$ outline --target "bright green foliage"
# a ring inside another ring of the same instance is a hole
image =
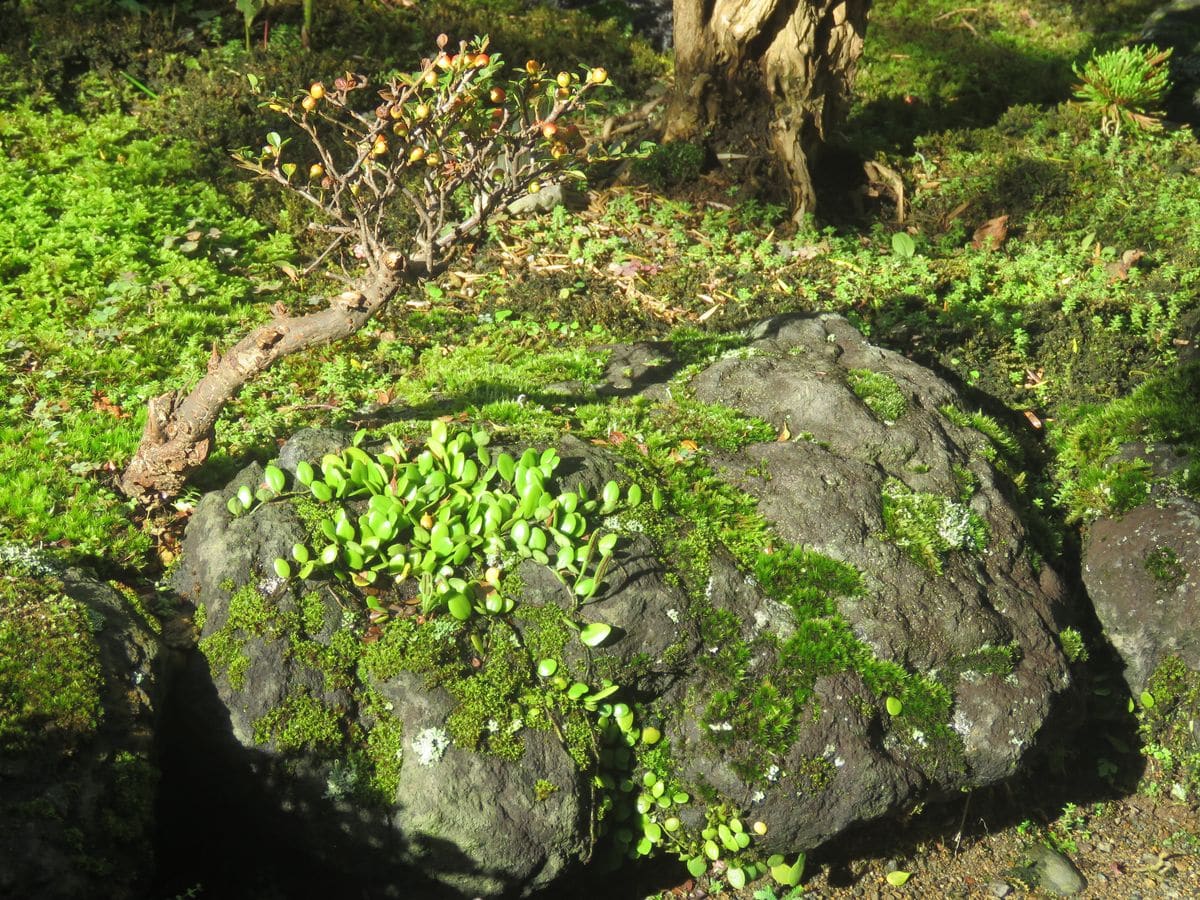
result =
[[[1155,130],[1161,127],[1158,113],[1170,89],[1169,74],[1165,64],[1172,54],[1172,48],[1162,51],[1152,44],[1123,48],[1099,55],[1094,54],[1081,70],[1075,65],[1072,70],[1082,83],[1075,86],[1075,96],[1082,107],[1090,114],[1100,119],[1102,128],[1106,133],[1117,134],[1124,125],[1137,130]]]
[[[1171,656],[1161,663],[1147,684],[1140,714],[1140,730],[1144,743],[1144,752],[1153,762],[1154,771],[1152,777],[1172,785],[1171,792],[1178,800],[1193,801],[1200,795],[1200,747],[1195,736],[1195,723],[1200,716],[1200,673],[1190,669],[1179,657]]]
[[[915,492],[896,479],[889,479],[882,490],[882,509],[886,537],[904,550],[910,557],[936,574],[941,574],[946,553],[962,550],[978,552],[984,548],[987,536],[986,524],[981,517],[959,501],[929,493]]]
[[[634,484],[623,494],[616,482],[608,481],[597,498],[588,498],[585,488],[554,494],[548,486],[560,459],[554,450],[527,450],[517,459],[503,451],[492,454],[487,431],[451,433],[443,421],[433,420],[425,447],[409,461],[406,447],[394,437],[386,451],[374,457],[357,446],[323,457],[320,478],[308,462],[299,463],[296,476],[318,502],[334,505],[335,513],[318,524],[324,546],[294,545],[292,552],[300,579],[324,573],[366,588],[384,576],[397,585],[415,578],[424,614],[445,610],[460,621],[475,614],[496,615],[511,613],[515,602],[500,592],[498,564],[507,559],[529,559],[552,568],[572,589],[581,604],[596,596],[617,541],[616,534],[603,534],[589,523],[588,516],[611,514],[623,502],[631,508],[641,501],[641,489]],[[283,473],[268,465],[258,500],[270,499],[283,484]],[[235,516],[252,506],[255,494],[244,485],[228,503]],[[579,637],[591,647],[601,643],[608,632],[602,622],[584,626]],[[366,500],[366,510],[354,519],[342,502]],[[274,569],[281,578],[292,577],[292,563],[277,558]],[[366,595],[366,603],[374,612],[386,612],[374,595]],[[479,572],[487,560],[493,567]]]
[[[1076,416],[1075,424],[1054,435],[1058,457],[1059,501],[1067,508],[1069,521],[1090,521],[1101,515],[1119,514],[1145,501],[1154,482],[1200,497],[1200,468],[1195,463],[1200,446],[1200,420],[1195,414],[1196,397],[1200,396],[1200,363],[1192,362],[1144,382],[1128,396]],[[1176,475],[1161,479],[1154,476],[1148,462],[1139,458],[1119,458],[1122,445],[1134,442],[1172,445],[1181,465]]]
[[[1086,662],[1089,657],[1089,652],[1082,636],[1078,630],[1072,627],[1068,627],[1059,632],[1059,642],[1064,655],[1071,662]]]
[[[900,418],[907,409],[907,402],[903,393],[893,378],[885,374],[865,369],[853,369],[848,372],[848,382],[855,394],[879,417],[886,422],[894,422]]]
[[[255,285],[291,248],[287,236],[265,236],[257,224],[239,216],[212,186],[193,180],[193,148],[183,142],[167,146],[139,135],[137,120],[114,112],[85,120],[54,110],[26,105],[0,110],[0,307],[6,309],[0,339],[9,354],[10,378],[0,413],[0,465],[8,474],[0,488],[0,526],[20,540],[70,543],[78,553],[104,554],[122,563],[143,555],[149,543],[132,527],[120,503],[94,474],[111,461],[121,462],[132,450],[142,429],[137,415],[149,397],[162,391],[181,371],[201,368],[214,339],[262,312],[242,304]]]
[[[0,575],[0,752],[70,753],[93,734],[101,719],[100,691],[103,686],[97,645],[91,634],[93,624],[86,608],[62,592],[62,583],[51,576],[23,574],[16,568]]]

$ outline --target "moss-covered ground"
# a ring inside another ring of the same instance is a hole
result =
[[[747,497],[721,484],[706,467],[702,450],[776,438],[772,428],[675,395],[670,403],[591,396],[612,343],[658,337],[685,368],[740,346],[739,328],[772,312],[841,311],[876,341],[937,367],[962,385],[968,404],[945,414],[980,430],[980,450],[1004,472],[1023,501],[1041,553],[1070,570],[1078,525],[1141,502],[1153,486],[1197,495],[1196,364],[1178,365],[1200,338],[1200,147],[1186,127],[1110,137],[1070,99],[1073,63],[1134,38],[1150,2],[952,5],[944,0],[905,0],[874,11],[854,107],[829,170],[830,185],[871,157],[901,176],[909,214],[897,224],[894,202],[830,187],[817,219],[793,229],[773,196],[756,196],[686,148],[669,148],[615,187],[595,172],[589,208],[496,223],[477,258],[405,296],[355,338],[282,363],[243,392],[218,423],[216,453],[196,480],[196,491],[220,484],[249,459],[270,460],[279,441],[301,426],[375,427],[407,434],[437,414],[484,422],[515,439],[547,444],[568,430],[624,453],[630,478],[663,483],[668,515],[642,515],[693,597],[706,638],[736,627],[701,608],[709,557],[718,541],[796,612],[801,638],[757,648],[795,661],[796,682],[743,685],[750,647],[730,637],[715,665],[708,715],[753,727],[747,773],[794,733],[814,673],[854,666],[880,696],[895,696],[934,728],[947,703],[942,685],[878,666],[829,615],[833,597],[855,590],[855,576],[789,547],[764,556],[770,538]],[[193,382],[211,351],[266,316],[273,301],[304,310],[328,285],[297,274],[313,247],[302,210],[235,173],[227,152],[259,143],[272,124],[254,89],[292,89],[343,70],[348,57],[380,69],[413,64],[436,33],[485,34],[514,62],[534,55],[556,68],[602,63],[618,86],[590,126],[639,104],[666,79],[670,61],[629,37],[617,21],[501,0],[429,8],[335,2],[319,4],[312,51],[299,49],[299,3],[275,6],[247,52],[238,12],[94,2],[19,5],[0,39],[0,339],[7,388],[0,409],[0,543],[39,544],[148,588],[174,558],[195,491],[147,517],[117,496],[111,481],[137,445],[148,397]],[[8,573],[0,584],[0,747],[69,746],[99,715],[94,668],[77,610],[44,578]],[[455,681],[470,659],[447,658],[399,623],[363,657],[368,668],[402,665],[465,688],[454,739],[518,753],[485,728],[496,717],[529,716],[535,702],[503,666]],[[245,594],[234,627],[202,650],[236,681],[247,635],[280,640],[349,682],[359,649],[313,641],[300,612],[287,635]],[[260,726],[262,740],[293,748],[344,741],[329,711],[303,695]],[[891,529],[935,570],[942,554],[986,540],[970,521],[956,546],[940,546],[917,526],[962,498],[937,498],[934,514],[911,497],[892,496]],[[1145,738],[1154,758],[1194,791],[1195,755],[1160,741],[1152,716],[1196,693],[1170,670],[1158,680]],[[356,696],[375,715],[362,768],[386,795],[400,734],[373,694]],[[1168,477],[1115,453],[1125,442],[1172,443],[1182,464]],[[854,390],[885,421],[905,414],[893,387],[864,372]],[[987,648],[962,667],[1002,675],[1013,662],[1010,648]],[[1005,214],[1009,231],[998,247],[974,246],[974,230]],[[555,656],[553,623],[542,623],[536,657]],[[667,776],[666,762],[647,753],[641,763]],[[1132,759],[1114,750],[1106,779]]]

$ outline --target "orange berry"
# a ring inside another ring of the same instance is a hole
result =
[[[322,82],[314,82],[309,89],[309,96],[315,101],[322,99],[325,94],[325,88]]]
[[[307,95],[301,99],[301,107],[307,112],[312,112],[318,105],[317,100],[310,95]]]

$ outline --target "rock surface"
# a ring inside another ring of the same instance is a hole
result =
[[[619,373],[618,395],[634,389],[669,405],[674,390],[786,429],[784,439],[730,450],[704,449],[713,474],[753,497],[772,534],[756,556],[769,570],[774,552],[828,571],[840,587],[812,588],[829,609],[805,612],[720,545],[672,572],[651,533],[662,524],[644,505],[605,524],[624,535],[597,601],[581,607],[578,625],[597,620],[615,626],[609,640],[589,651],[569,634],[556,652],[541,621],[556,608],[574,616],[572,594],[549,570],[527,561],[518,568],[522,588],[511,632],[494,625],[486,654],[444,615],[418,626],[411,617],[364,638],[361,614],[319,583],[281,582],[271,568],[310,528],[289,502],[271,502],[233,520],[224,505],[240,484],[258,484],[262,471],[253,466],[199,504],[190,523],[174,587],[202,610],[200,682],[210,679],[204,726],[226,734],[227,765],[253,772],[306,849],[347,869],[378,866],[377,894],[391,897],[405,883],[400,864],[458,893],[493,896],[554,885],[591,853],[594,806],[628,776],[640,776],[619,739],[579,738],[587,716],[570,712],[531,670],[552,651],[563,671],[595,687],[605,672],[670,742],[672,811],[692,835],[721,807],[770,823],[756,850],[791,852],[812,848],[847,828],[951,792],[993,783],[1014,773],[1072,687],[1054,635],[1069,620],[1061,587],[1049,568],[1035,569],[1015,508],[980,451],[982,437],[939,411],[958,399],[948,385],[902,357],[874,348],[838,316],[773,319],[752,332],[746,350],[714,362],[685,384],[654,380],[655,360],[635,355],[638,371]],[[559,484],[586,483],[593,496],[608,479],[627,480],[613,451],[568,438],[560,446]],[[515,660],[535,694],[493,708],[480,695],[505,657]],[[337,446],[336,437],[308,433],[280,451],[286,469]],[[882,378],[904,401],[886,420],[862,395],[863,372]],[[896,533],[896,519],[923,503],[934,519]],[[478,670],[446,681],[447,660]],[[764,750],[734,720],[775,741]],[[602,747],[599,786],[586,757]],[[499,752],[454,743],[452,732]],[[792,699],[769,693],[795,681]],[[433,660],[421,675],[411,667],[417,657]],[[362,800],[364,785],[374,791],[375,806]]]
[[[51,618],[64,610],[56,596],[78,605],[87,619],[87,632],[70,638],[88,648],[97,666],[98,715],[92,725],[70,735],[56,734],[52,721],[42,723],[49,735],[31,745],[10,747],[7,734],[0,730],[0,897],[45,898],[111,897],[117,900],[140,897],[153,872],[154,803],[158,776],[153,732],[165,691],[164,655],[159,637],[124,595],[80,567],[63,569],[35,554],[22,554],[45,594],[30,598],[25,610],[46,617],[46,634],[52,633]],[[64,670],[74,664],[51,651],[33,664],[59,670],[64,683],[75,687],[85,675]],[[55,603],[55,613],[39,612],[39,603]],[[4,559],[5,574],[13,574],[13,559]],[[0,614],[0,633],[8,626]]]
[[[1173,497],[1161,502],[1143,505],[1115,519],[1103,518],[1092,524],[1084,551],[1083,578],[1105,633],[1126,664],[1125,679],[1135,697],[1144,690],[1151,675],[1167,656],[1176,655],[1191,669],[1200,671],[1200,634],[1194,626],[1200,616],[1200,503],[1185,497]]]

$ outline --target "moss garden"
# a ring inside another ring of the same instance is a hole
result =
[[[401,4],[371,0],[9,1],[0,9],[0,356],[0,896],[115,897],[490,896],[684,898],[971,896],[1193,896],[1200,891],[1200,645],[1184,627],[1200,593],[1200,148],[1193,132],[1196,47],[1154,18],[1154,47],[1138,42],[1155,2],[885,3],[872,10],[852,106],[814,169],[818,208],[794,220],[777,171],[752,134],[663,142],[675,59],[652,42],[643,4],[480,0]],[[128,498],[121,477],[163,411],[175,416],[197,380],[273,350],[328,307],[357,322],[343,337],[269,360],[222,406],[182,489]],[[1036,862],[1045,849],[1088,884],[1067,891]],[[380,266],[395,235],[415,235],[423,253]],[[359,271],[368,269],[395,293],[376,309]],[[372,210],[365,232],[345,210]]]

